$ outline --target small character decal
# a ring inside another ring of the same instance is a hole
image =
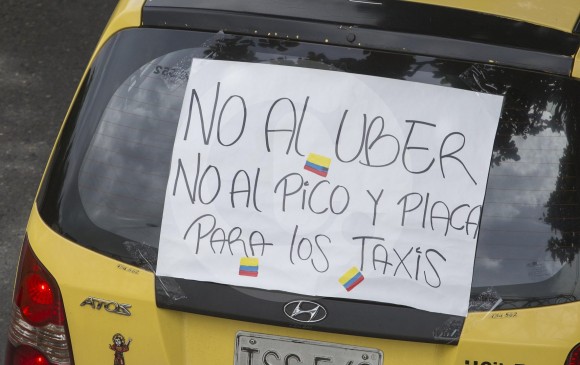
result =
[[[132,340],[130,337],[127,343],[125,343],[125,339],[123,335],[117,332],[112,338],[113,344],[108,346],[111,350],[115,351],[114,358],[114,365],[125,365],[125,362],[123,353],[129,351],[129,346]]]

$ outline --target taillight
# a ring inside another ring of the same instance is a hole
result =
[[[45,356],[37,350],[28,346],[20,346],[16,348],[9,346],[7,353],[7,359],[6,364],[9,365],[15,364],[30,365],[47,365],[51,364]]]
[[[578,344],[570,353],[567,359],[566,365],[580,365],[580,344]]]
[[[22,250],[16,282],[12,316],[8,334],[9,340],[5,365],[69,365],[74,363],[69,343],[64,308],[59,288],[55,280],[43,266],[34,254],[26,238]]]

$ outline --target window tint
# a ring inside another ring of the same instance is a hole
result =
[[[580,220],[578,175],[580,166],[577,154],[580,87],[578,83],[568,79],[492,66],[442,60],[424,57],[248,37],[180,31],[141,29],[121,32],[105,48],[96,62],[60,141],[39,202],[42,216],[53,228],[82,245],[116,258],[154,270],[165,193],[175,132],[192,58],[206,58],[326,69],[400,79],[501,95],[505,97],[492,157],[474,270],[472,310],[488,310],[492,308],[512,308],[553,304],[576,300],[578,293],[578,224]]]

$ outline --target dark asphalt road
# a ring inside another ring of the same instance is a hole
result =
[[[115,6],[117,0],[77,0],[73,1],[57,0],[47,2],[27,0],[1,0],[0,5],[0,207],[0,364],[4,359],[7,327],[14,275],[21,243],[25,233],[25,227],[36,189],[60,125],[99,36]]]

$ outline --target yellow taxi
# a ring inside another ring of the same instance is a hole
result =
[[[5,364],[88,364],[379,365],[580,365],[580,98],[580,3],[576,0],[421,0],[233,1],[121,0],[109,21],[65,119],[32,209],[17,274]]]

